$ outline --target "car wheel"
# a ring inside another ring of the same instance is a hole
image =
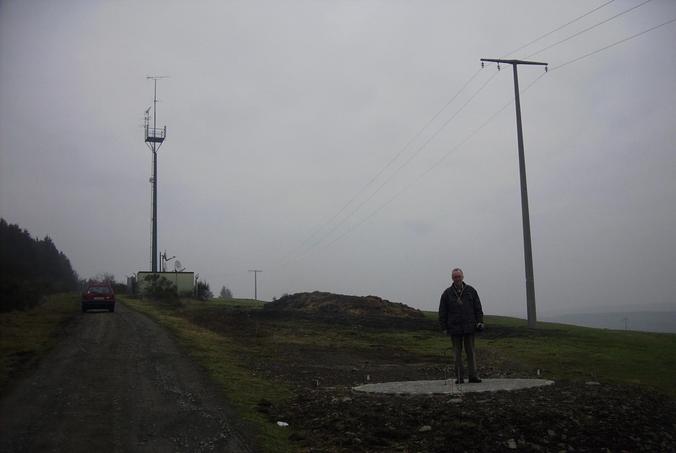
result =
[[[111,313],[115,311],[115,310],[114,306],[113,308],[111,308],[110,307],[109,312],[111,312]]]
[[[86,313],[86,311],[87,311],[85,307],[83,307],[82,308],[81,307],[82,313]]]

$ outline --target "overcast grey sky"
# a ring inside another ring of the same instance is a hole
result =
[[[259,295],[266,300],[287,292],[321,290],[361,295],[372,294],[425,309],[435,309],[452,267],[464,267],[467,281],[477,287],[487,313],[525,315],[523,248],[514,104],[484,123],[513,97],[512,68],[480,67],[479,58],[498,58],[607,1],[94,1],[4,1],[0,1],[0,216],[39,236],[50,235],[83,278],[110,271],[120,279],[150,267],[150,153],[143,141],[143,112],[152,102],[152,84],[146,75],[170,75],[159,83],[158,125],[167,125],[167,140],[159,152],[159,246],[209,282],[215,293],[225,283],[238,297],[253,297],[253,278],[246,270],[259,268]],[[522,90],[522,104],[538,309],[541,314],[594,308],[676,304],[672,285],[676,271],[676,23],[672,23],[584,59],[556,68],[571,60],[676,18],[676,1],[655,0],[540,53],[536,52],[641,3],[637,0],[617,0],[508,57],[549,62],[549,73],[536,66],[519,67]],[[421,134],[415,136],[469,79],[468,86]]]

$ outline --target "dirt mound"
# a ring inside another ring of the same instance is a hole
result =
[[[337,314],[358,317],[388,317],[414,319],[422,319],[426,317],[421,311],[401,303],[391,302],[376,296],[370,296],[362,297],[358,296],[344,295],[316,291],[309,293],[298,293],[284,296],[276,301],[265,304],[264,310],[277,311],[291,311],[316,314]]]

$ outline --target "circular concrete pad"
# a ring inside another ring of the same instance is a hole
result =
[[[555,381],[540,379],[483,379],[481,383],[473,383],[455,384],[454,378],[447,380],[430,380],[376,383],[363,385],[352,388],[357,391],[371,393],[400,394],[460,394],[474,392],[488,392],[504,390],[509,391],[551,385]]]

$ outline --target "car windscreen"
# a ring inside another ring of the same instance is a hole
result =
[[[100,286],[96,286],[94,287],[89,287],[88,290],[89,293],[98,294],[111,294],[112,292],[109,287]]]

